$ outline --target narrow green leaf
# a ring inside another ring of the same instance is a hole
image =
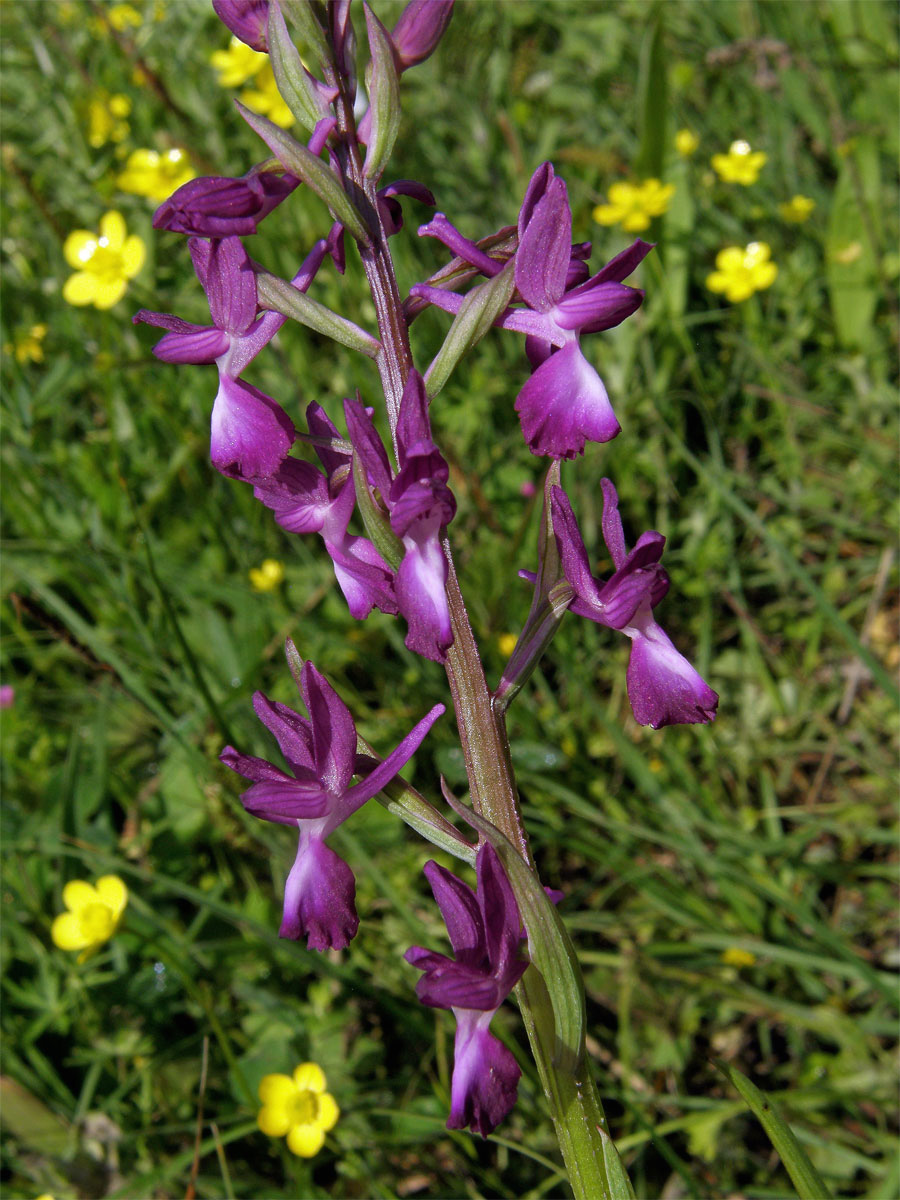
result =
[[[0,1077],[0,1100],[2,1104],[4,1122],[7,1132],[31,1149],[43,1155],[64,1156],[70,1145],[69,1127],[28,1090],[9,1077]]]
[[[531,960],[543,978],[553,1010],[555,1029],[555,1062],[563,1071],[574,1072],[583,1059],[586,1018],[584,988],[576,953],[564,924],[537,877],[512,844],[493,824],[453,797],[445,786],[444,793],[448,803],[492,845],[500,857],[514,892],[527,933]]]
[[[390,566],[396,571],[399,567],[404,554],[404,549],[401,541],[394,533],[385,514],[377,507],[369,489],[364,466],[358,454],[354,452],[352,460],[357,505],[368,535],[378,551]]]
[[[483,338],[496,319],[509,303],[514,289],[514,261],[511,260],[501,272],[469,292],[453,322],[441,348],[428,369],[425,378],[429,400],[433,399],[443,387],[461,358]]]
[[[381,343],[361,328],[301,292],[288,282],[264,271],[258,271],[257,276],[257,290],[261,307],[276,311],[338,342],[371,358],[376,358],[381,349]]]
[[[278,89],[294,116],[311,133],[320,119],[333,115],[330,108],[321,95],[303,64],[300,55],[289,34],[279,4],[275,2],[269,4],[267,27],[267,42],[270,60]]]
[[[600,1125],[598,1131],[602,1145],[604,1165],[609,1186],[609,1193],[611,1200],[636,1200],[634,1190],[615,1145],[607,1131]]]
[[[362,216],[344,191],[340,181],[328,165],[315,155],[305,146],[267,118],[251,111],[236,100],[237,110],[254,131],[259,135],[286,170],[297,176],[325,202],[334,217],[362,244],[369,245],[371,238]]]
[[[873,332],[873,317],[878,298],[879,289],[875,251],[872,241],[874,229],[866,225],[879,205],[881,195],[878,150],[873,139],[863,137],[843,161],[832,199],[826,243],[826,273],[830,302],[838,338],[843,346],[852,349],[866,349]]]
[[[715,1059],[715,1065],[725,1075],[740,1094],[762,1125],[767,1135],[781,1158],[801,1200],[830,1200],[830,1193],[787,1123],[781,1116],[770,1099],[745,1076],[730,1065]]]
[[[392,43],[387,30],[365,2],[364,8],[371,58],[368,76],[368,88],[371,107],[371,128],[364,167],[364,176],[377,180],[381,175],[389,159],[399,131],[401,115],[400,87]]]
[[[638,121],[640,146],[635,165],[641,177],[661,177],[667,139],[668,112],[667,93],[667,64],[665,59],[664,32],[661,6],[656,6],[641,46],[638,73]]]
[[[314,52],[320,64],[331,60],[331,55],[324,30],[309,0],[279,0],[279,5],[300,35],[302,42]]]

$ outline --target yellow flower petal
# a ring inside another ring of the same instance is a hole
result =
[[[648,228],[650,224],[650,219],[645,213],[639,212],[634,212],[628,215],[621,221],[623,229],[627,232],[639,232]]]
[[[259,1099],[263,1105],[270,1106],[284,1105],[291,1101],[296,1094],[296,1087],[293,1081],[289,1076],[282,1074],[271,1074],[264,1077],[259,1084],[258,1093]]]
[[[100,898],[112,911],[114,918],[118,919],[124,910],[128,900],[128,893],[125,884],[118,876],[108,875],[97,879],[96,890]]]
[[[112,250],[120,250],[125,242],[126,234],[126,227],[124,219],[118,211],[109,211],[100,219],[100,229],[101,237],[106,239],[106,246]]]
[[[324,1092],[326,1085],[325,1075],[321,1068],[315,1062],[306,1062],[296,1067],[293,1073],[293,1082],[298,1090],[307,1090],[319,1093]]]
[[[69,234],[63,246],[63,253],[67,263],[76,270],[84,267],[89,261],[98,247],[98,240],[97,235],[85,230],[77,230]]]
[[[55,917],[51,927],[51,939],[58,948],[69,951],[74,950],[82,950],[89,945],[89,941],[85,936],[78,916],[72,912],[68,912]]]
[[[270,1137],[281,1137],[287,1134],[291,1126],[291,1117],[287,1107],[283,1105],[279,1106],[264,1106],[257,1115],[257,1125],[261,1132]]]
[[[325,1092],[318,1096],[318,1114],[317,1123],[323,1131],[328,1132],[333,1128],[340,1116],[339,1107],[330,1093]]]
[[[287,1134],[287,1144],[292,1153],[301,1157],[311,1157],[318,1153],[324,1142],[325,1132],[316,1125],[294,1125]]]
[[[93,303],[96,308],[104,310],[113,307],[123,296],[128,285],[124,278],[110,279],[98,277],[96,284]]]
[[[144,241],[137,235],[130,235],[125,241],[121,251],[121,257],[122,269],[126,278],[131,278],[141,270],[146,257],[146,251]]]
[[[83,880],[72,880],[67,883],[63,890],[63,902],[70,911],[77,913],[90,905],[97,904],[100,899],[94,886]]]

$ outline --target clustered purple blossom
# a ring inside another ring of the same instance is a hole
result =
[[[317,401],[307,404],[303,434],[283,406],[243,377],[288,317],[260,302],[258,271],[241,241],[300,185],[300,176],[270,158],[240,178],[207,177],[189,181],[158,208],[154,226],[187,235],[194,268],[208,299],[211,325],[192,324],[176,316],[141,310],[134,319],[166,330],[153,353],[168,363],[216,364],[219,384],[212,404],[210,458],[218,472],[247,484],[287,533],[320,535],[352,617],[363,620],[374,609],[405,618],[407,648],[428,659],[444,663],[455,639],[447,593],[448,565],[443,539],[456,511],[447,462],[432,438],[427,375],[408,369],[391,432],[393,460],[378,429],[378,414],[358,396],[343,399],[344,435]],[[548,161],[537,167],[526,189],[515,226],[474,243],[438,212],[418,232],[441,242],[454,256],[445,268],[410,290],[411,313],[429,304],[455,315],[468,303],[462,283],[496,278],[513,258],[514,290],[493,324],[523,334],[530,371],[514,402],[531,453],[560,461],[583,454],[586,442],[610,442],[621,430],[603,382],[585,353],[583,337],[617,326],[640,308],[645,293],[625,283],[653,247],[639,239],[591,275],[589,243],[572,243],[572,218],[566,185]],[[308,717],[257,692],[252,700],[257,716],[278,743],[291,772],[227,746],[220,760],[252,783],[241,799],[248,813],[299,829],[298,851],[285,883],[282,937],[305,938],[310,949],[343,949],[358,931],[353,872],[325,841],[336,828],[388,784],[418,748],[444,706],[431,709],[382,763],[359,751],[351,712],[309,661],[297,679]],[[514,1105],[520,1072],[513,1055],[488,1032],[492,1017],[526,970],[516,898],[493,846],[483,841],[477,855],[477,892],[432,861],[424,869],[448,928],[455,959],[413,946],[406,959],[424,973],[416,988],[422,1003],[453,1010],[457,1022],[450,1125],[490,1133]],[[628,553],[614,485],[604,479],[602,530],[614,569],[606,582],[594,577],[571,503],[559,485],[548,490],[549,513],[570,612],[625,634],[633,643],[626,684],[636,721],[652,726],[713,721],[718,698],[653,619],[670,583],[660,563],[665,538],[646,532]],[[411,0],[390,35],[367,13],[388,40],[396,77],[431,55],[452,14],[452,0]],[[311,155],[348,195],[345,140],[331,106],[340,92],[333,79],[317,80],[304,68],[302,81],[322,114],[295,160]],[[256,50],[271,52],[285,26],[276,0],[212,0],[216,12],[232,33]],[[374,190],[367,230],[376,242],[402,229],[401,194],[434,207],[434,195],[420,182],[401,180]],[[332,68],[352,103],[356,88],[349,2],[342,0],[326,8]],[[327,257],[344,273],[344,223],[335,219],[328,236],[316,242],[289,283],[299,298],[312,287]],[[355,131],[355,152],[380,137],[374,99]],[[320,466],[290,453],[298,442],[313,448]],[[358,512],[366,533],[350,530]]]

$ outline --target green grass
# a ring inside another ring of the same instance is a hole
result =
[[[593,238],[595,263],[630,240],[590,220],[611,181],[641,170],[678,183],[677,202],[651,232],[659,247],[641,272],[648,301],[634,320],[586,342],[625,429],[563,471],[591,553],[600,562],[599,478],[615,478],[628,535],[661,529],[673,585],[659,619],[722,697],[716,725],[652,731],[634,725],[623,686],[627,647],[593,624],[570,617],[509,716],[525,813],[542,877],[567,892],[562,908],[587,974],[589,1047],[609,1116],[639,1196],[788,1197],[792,1185],[761,1128],[712,1061],[725,1060],[769,1093],[834,1195],[896,1198],[896,552],[896,10],[880,1],[461,4],[434,59],[404,76],[405,119],[390,176],[422,179],[451,219],[474,238],[513,221],[531,170],[549,156],[569,183],[576,238]],[[207,63],[228,37],[205,4],[146,5],[143,25],[116,37],[92,29],[102,5],[32,3],[3,6],[4,345],[44,321],[43,362],[4,357],[2,682],[15,685],[16,703],[3,713],[3,877],[4,1195],[178,1196],[221,1197],[564,1196],[554,1137],[513,1006],[494,1022],[524,1067],[518,1107],[490,1142],[446,1130],[453,1018],[417,1005],[403,950],[413,942],[440,947],[445,936],[421,873],[428,848],[373,804],[334,838],[357,872],[361,932],[345,954],[320,956],[277,938],[281,884],[294,852],[290,832],[247,818],[216,755],[225,741],[267,756],[271,749],[249,706],[254,688],[293,702],[281,647],[286,635],[331,678],[374,747],[387,750],[431,704],[448,700],[442,669],[404,651],[401,626],[380,615],[358,625],[348,615],[319,542],[283,534],[245,488],[216,475],[206,458],[213,369],[160,365],[130,314],[141,305],[202,321],[207,313],[182,238],[151,232],[152,204],[116,191],[117,147],[90,148],[84,134],[89,94],[98,87],[132,97],[128,147],[185,145],[202,171],[238,174],[263,155]],[[519,491],[541,471],[523,445],[512,403],[526,369],[520,337],[494,331],[456,371],[432,411],[460,507],[451,534],[464,593],[491,678],[503,668],[497,637],[520,628],[530,597],[515,570],[534,566],[536,513]],[[251,380],[296,413],[315,398],[338,420],[342,395],[378,396],[373,364],[293,327],[254,366]],[[108,313],[65,305],[63,239],[115,206],[146,240],[149,261],[124,300]],[[257,1081],[311,1056],[322,1065],[343,1115],[321,1154],[306,1164],[255,1130]],[[114,871],[132,892],[121,933],[83,966],[49,941],[64,881]],[[301,190],[265,222],[253,255],[286,276],[328,224],[323,208]],[[767,240],[780,270],[774,287],[737,306],[720,302],[703,284],[721,247]],[[451,719],[443,718],[418,754],[410,778],[434,800],[440,770],[457,790],[465,778]],[[402,288],[441,265],[438,245],[414,234],[426,211],[408,203],[405,230],[392,242]],[[345,280],[324,267],[312,294],[370,328],[374,317],[352,252]],[[708,159],[741,136],[769,155],[758,183],[745,189],[714,181]],[[417,366],[427,366],[449,321],[428,312],[412,327]],[[285,562],[286,581],[274,594],[253,593],[247,571],[269,556]],[[817,202],[808,224],[786,225],[776,207],[799,191]],[[679,127],[695,129],[701,146],[690,162],[676,159],[671,140]],[[749,952],[748,966],[722,960],[729,949]]]

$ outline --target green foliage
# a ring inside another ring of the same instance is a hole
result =
[[[627,646],[594,625],[567,616],[548,654],[509,711],[514,754],[536,859],[544,879],[567,893],[560,909],[586,973],[588,1038],[612,1130],[638,1196],[786,1196],[791,1186],[762,1131],[711,1064],[725,1059],[772,1095],[809,1160],[834,1195],[895,1195],[896,949],[894,939],[896,708],[887,690],[897,667],[891,508],[895,462],[897,32],[895,7],[879,2],[556,3],[462,3],[433,59],[402,77],[404,116],[388,176],[421,179],[468,237],[511,224],[533,167],[550,156],[569,183],[576,238],[594,238],[593,263],[621,250],[631,235],[595,226],[590,214],[615,179],[639,176],[637,155],[678,189],[640,276],[648,301],[631,322],[585,342],[624,425],[620,438],[562,469],[591,552],[601,555],[599,479],[615,479],[629,535],[661,529],[673,585],[659,618],[723,698],[715,726],[649,731],[633,724],[623,686]],[[185,147],[200,173],[239,174],[266,155],[207,61],[229,38],[206,4],[136,2],[142,24],[115,30],[107,5],[39,0],[4,11],[4,367],[2,676],[17,696],[3,715],[4,1185],[9,1196],[178,1196],[221,1197],[562,1195],[553,1130],[511,1005],[495,1021],[524,1066],[517,1109],[491,1142],[446,1130],[453,1018],[417,1005],[407,945],[444,946],[444,931],[420,873],[430,850],[384,809],[368,804],[336,838],[357,871],[361,931],[347,954],[322,957],[277,937],[281,887],[294,852],[290,832],[248,818],[217,755],[226,740],[257,755],[273,750],[249,707],[254,688],[293,704],[282,648],[287,635],[334,682],[375,751],[387,749],[447,690],[441,669],[404,651],[402,625],[376,614],[362,625],[350,619],[318,541],[282,533],[245,487],[215,475],[206,458],[213,368],[172,367],[151,358],[152,333],[129,322],[140,305],[203,322],[207,310],[181,237],[151,231],[152,204],[115,185],[129,149]],[[451,375],[431,411],[460,509],[451,531],[458,571],[491,680],[504,668],[498,638],[521,629],[531,598],[515,570],[534,567],[539,508],[520,491],[542,473],[523,445],[512,403],[527,368],[520,337],[492,329]],[[296,417],[316,398],[339,423],[343,395],[378,396],[375,364],[291,323],[249,375]],[[64,238],[116,206],[148,246],[147,266],[111,312],[66,306]],[[304,1163],[255,1130],[257,1082],[311,1057],[322,1066],[343,1115],[317,1158]],[[132,898],[116,938],[81,966],[49,941],[65,881],[121,874]],[[288,279],[328,222],[322,202],[302,187],[264,223],[251,252],[267,269]],[[780,272],[772,288],[730,307],[704,288],[719,249],[766,240]],[[407,775],[436,804],[438,770],[456,787],[465,776],[450,716],[437,724]],[[369,330],[376,324],[354,252],[343,280],[324,267],[310,297]],[[414,233],[428,211],[405,199],[406,227],[392,242],[402,289],[441,266],[442,248]],[[769,155],[757,185],[718,183],[707,163],[738,137]],[[98,88],[132,100],[126,141],[89,144],[89,105]],[[428,311],[412,326],[416,363],[423,371],[439,349],[451,318]],[[269,556],[285,563],[285,581],[271,593],[253,593],[247,572]],[[808,223],[789,225],[777,210],[797,192],[816,201]],[[671,138],[683,126],[700,136],[696,156],[678,160]],[[41,362],[24,352],[31,327],[44,323]],[[402,5],[374,6],[389,29]]]

